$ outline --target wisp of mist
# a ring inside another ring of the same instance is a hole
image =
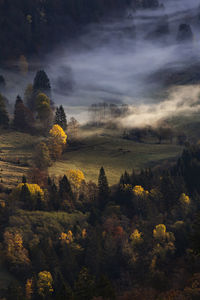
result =
[[[126,126],[138,126],[142,124],[151,124],[156,122],[161,118],[194,110],[192,105],[198,101],[199,88],[189,86],[173,88],[169,93],[168,97],[162,96],[162,83],[155,74],[164,74],[169,70],[180,70],[200,61],[200,25],[198,21],[199,2],[195,0],[167,0],[163,2],[164,7],[154,10],[143,10],[134,12],[130,9],[122,19],[107,20],[98,24],[90,25],[78,39],[61,47],[47,57],[45,64],[45,69],[51,80],[53,91],[53,99],[56,103],[64,105],[68,116],[73,115],[81,122],[86,122],[88,117],[87,110],[88,106],[94,103],[104,102],[111,103],[125,103],[132,106],[133,114],[120,121]],[[178,43],[177,38],[178,28],[181,23],[190,24],[194,35],[194,39],[191,43],[186,42]],[[158,35],[158,28],[164,19],[169,24],[169,33]],[[199,110],[199,104],[194,108]]]

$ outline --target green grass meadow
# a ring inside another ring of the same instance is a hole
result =
[[[74,147],[68,147],[61,160],[54,163],[49,169],[50,175],[57,177],[64,175],[70,169],[79,169],[83,171],[87,181],[91,180],[97,182],[99,170],[101,166],[104,166],[110,185],[118,182],[121,175],[125,170],[131,172],[133,168],[137,171],[143,168],[152,167],[161,164],[166,160],[172,160],[178,157],[181,154],[183,147],[173,144],[161,144],[139,143],[121,138],[119,132],[107,130],[103,132],[100,130],[85,130],[81,130],[80,134],[81,138],[81,145]]]

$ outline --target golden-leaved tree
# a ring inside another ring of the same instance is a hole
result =
[[[61,157],[63,151],[67,141],[67,136],[62,127],[57,124],[55,124],[50,131],[49,148],[52,158],[55,160]]]
[[[25,291],[26,299],[28,299],[28,300],[32,298],[33,290],[33,280],[34,279],[30,278],[28,279],[27,279],[25,287]]]
[[[167,262],[168,257],[169,257],[174,254],[175,250],[175,244],[174,246],[175,238],[173,233],[166,230],[166,226],[164,224],[160,224],[156,226],[155,227],[153,231],[154,245],[152,252],[152,259],[150,269],[151,267],[151,271],[154,271],[161,263],[161,266],[163,262]]]
[[[47,271],[43,271],[38,274],[38,278],[37,283],[38,293],[41,297],[45,299],[47,297],[53,293],[53,279],[51,273]]]
[[[138,229],[135,229],[130,236],[131,243],[133,247],[134,247],[141,244],[142,242],[143,244],[143,239],[141,231],[140,233]]]
[[[74,239],[73,234],[71,230],[70,230],[66,233],[62,232],[59,238],[61,241],[61,243],[71,244],[72,243]]]
[[[138,185],[136,186],[134,186],[133,191],[134,195],[140,197],[144,196],[149,194],[149,192],[144,190],[144,188],[142,186]]]
[[[19,200],[24,203],[24,208],[31,209],[31,210],[34,209],[38,208],[38,204],[39,206],[43,203],[44,205],[44,192],[41,187],[37,184],[24,183],[20,183],[13,192],[13,194],[14,198]]]
[[[81,184],[85,179],[85,177],[82,171],[80,170],[76,170],[70,169],[67,173],[68,179],[69,177],[70,182],[74,188],[80,188]]]
[[[28,251],[24,248],[23,243],[23,239],[21,234],[17,232],[16,233],[12,233],[8,231],[5,231],[4,236],[4,241],[6,252],[6,258],[11,269],[12,270],[18,273],[20,272],[24,272],[25,269],[29,268],[30,264],[31,263],[28,255]]]

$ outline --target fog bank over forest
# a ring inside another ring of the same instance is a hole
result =
[[[186,78],[181,78],[182,82],[177,81],[178,85],[189,83],[186,93],[190,94],[191,84],[200,82],[200,74],[196,75],[194,82],[187,80],[188,69],[193,73],[191,66],[200,65],[200,1],[174,0],[165,0],[159,9],[136,11],[128,10],[124,18],[107,20],[98,24],[91,25],[84,29],[84,33],[75,41],[65,44],[54,52],[48,55],[42,66],[50,78],[52,85],[54,103],[62,103],[70,115],[75,114],[80,121],[84,121],[87,116],[87,106],[98,102],[117,103],[125,103],[139,106],[138,111],[148,111],[153,103],[163,101],[174,101],[163,92],[163,88],[170,86],[180,73],[186,72]],[[12,101],[21,87],[21,92],[28,82],[33,82],[34,72],[26,79],[9,73],[8,76],[12,78],[11,94],[9,95]],[[179,29],[180,24],[189,24],[192,31],[192,36],[181,36]],[[154,110],[157,116],[164,113],[162,105],[157,105]],[[140,114],[140,119],[146,118]],[[183,94],[179,87],[180,96]],[[177,110],[175,104],[173,109]],[[159,111],[162,106],[162,112]]]
[[[82,106],[89,105],[93,103],[103,102],[126,103],[134,105],[148,105],[153,102],[162,100],[162,88],[167,78],[170,73],[186,70],[193,64],[199,63],[200,59],[200,22],[198,14],[200,10],[198,1],[187,1],[177,0],[175,1],[164,1],[164,6],[156,10],[145,10],[136,12],[128,11],[123,20],[114,20],[88,27],[78,41],[75,41],[71,46],[56,52],[54,57],[50,56],[48,72],[55,87],[55,99],[59,98],[62,103],[67,106]],[[191,26],[193,37],[189,39],[178,40],[178,32],[180,24],[188,24]],[[83,119],[85,115],[82,112],[79,118]]]

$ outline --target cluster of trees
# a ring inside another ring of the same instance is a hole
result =
[[[23,99],[19,96],[17,96],[14,108],[13,114],[9,111],[11,111],[8,101],[4,96],[0,94],[0,128],[9,128],[13,129],[17,131],[26,132],[32,134],[48,135],[51,127],[55,132],[56,127],[52,128],[53,124],[58,125],[59,129],[58,132],[66,131],[67,129],[69,142],[74,142],[78,137],[79,126],[79,122],[72,116],[68,122],[63,106],[62,105],[55,107],[52,100],[51,87],[50,81],[45,71],[41,70],[36,73],[33,84],[28,84],[25,90]],[[42,145],[38,151],[44,151],[44,147]],[[52,137],[49,141],[53,146],[53,141]],[[59,153],[57,157],[60,157]],[[62,153],[61,149],[59,152]],[[57,145],[60,143],[56,143]]]
[[[19,131],[31,133],[31,134],[40,133],[46,134],[49,130],[53,124],[58,124],[64,131],[67,129],[67,125],[69,125],[69,130],[70,132],[78,128],[78,123],[75,118],[71,118],[69,124],[67,124],[67,120],[65,112],[63,106],[61,105],[55,108],[52,100],[51,93],[51,86],[50,81],[46,73],[42,69],[36,73],[33,84],[29,84],[25,90],[23,99],[19,96],[17,96],[14,109],[13,118],[12,114],[8,114],[8,100],[4,96],[0,94],[0,127],[8,128],[9,126],[14,129]]]
[[[175,142],[180,145],[185,145],[189,144],[188,139],[185,133],[181,132],[176,132],[169,126],[161,126],[154,128],[149,126],[144,128],[139,128],[125,129],[123,133],[123,137],[124,139],[133,140],[138,142],[142,142],[148,139],[154,141],[155,141],[160,144],[164,141],[168,141],[169,143],[173,143],[173,141],[177,141]]]
[[[73,36],[81,30],[82,25],[97,21],[103,17],[114,12],[121,13],[129,6],[131,5],[136,8],[141,7],[145,8],[158,6],[158,0],[119,0],[115,1],[111,0],[104,1],[98,0],[74,0],[40,1],[29,0],[25,1],[21,0],[15,1],[9,0],[7,1],[0,1],[0,62],[3,63],[9,59],[19,59],[19,63],[24,71],[27,67],[27,61],[25,57],[43,52],[47,50],[60,41],[62,37]]]
[[[157,300],[178,299],[198,299],[200,295],[199,289],[200,283],[199,255],[200,251],[200,192],[199,185],[200,163],[200,145],[186,148],[174,167],[164,170],[144,170],[139,173],[133,173],[124,172],[116,186],[109,186],[105,171],[103,167],[99,171],[98,183],[86,182],[83,172],[79,170],[69,170],[58,181],[48,176],[47,167],[31,171],[27,178],[23,177],[22,182],[11,191],[7,191],[1,187],[0,200],[0,212],[1,228],[0,235],[2,259],[4,266],[12,276],[9,286],[0,289],[0,295],[7,299],[53,299],[90,300],[115,299],[120,300],[131,299],[153,299]],[[66,143],[66,137],[60,134],[60,125],[54,125],[50,132],[51,137]]]
[[[104,102],[96,104],[92,104],[89,108],[89,115],[90,121],[88,122],[94,126],[99,126],[106,125],[114,123],[116,123],[118,118],[121,118],[129,115],[130,113],[130,107],[126,104],[122,104],[120,105],[112,103],[109,104],[105,102]]]

